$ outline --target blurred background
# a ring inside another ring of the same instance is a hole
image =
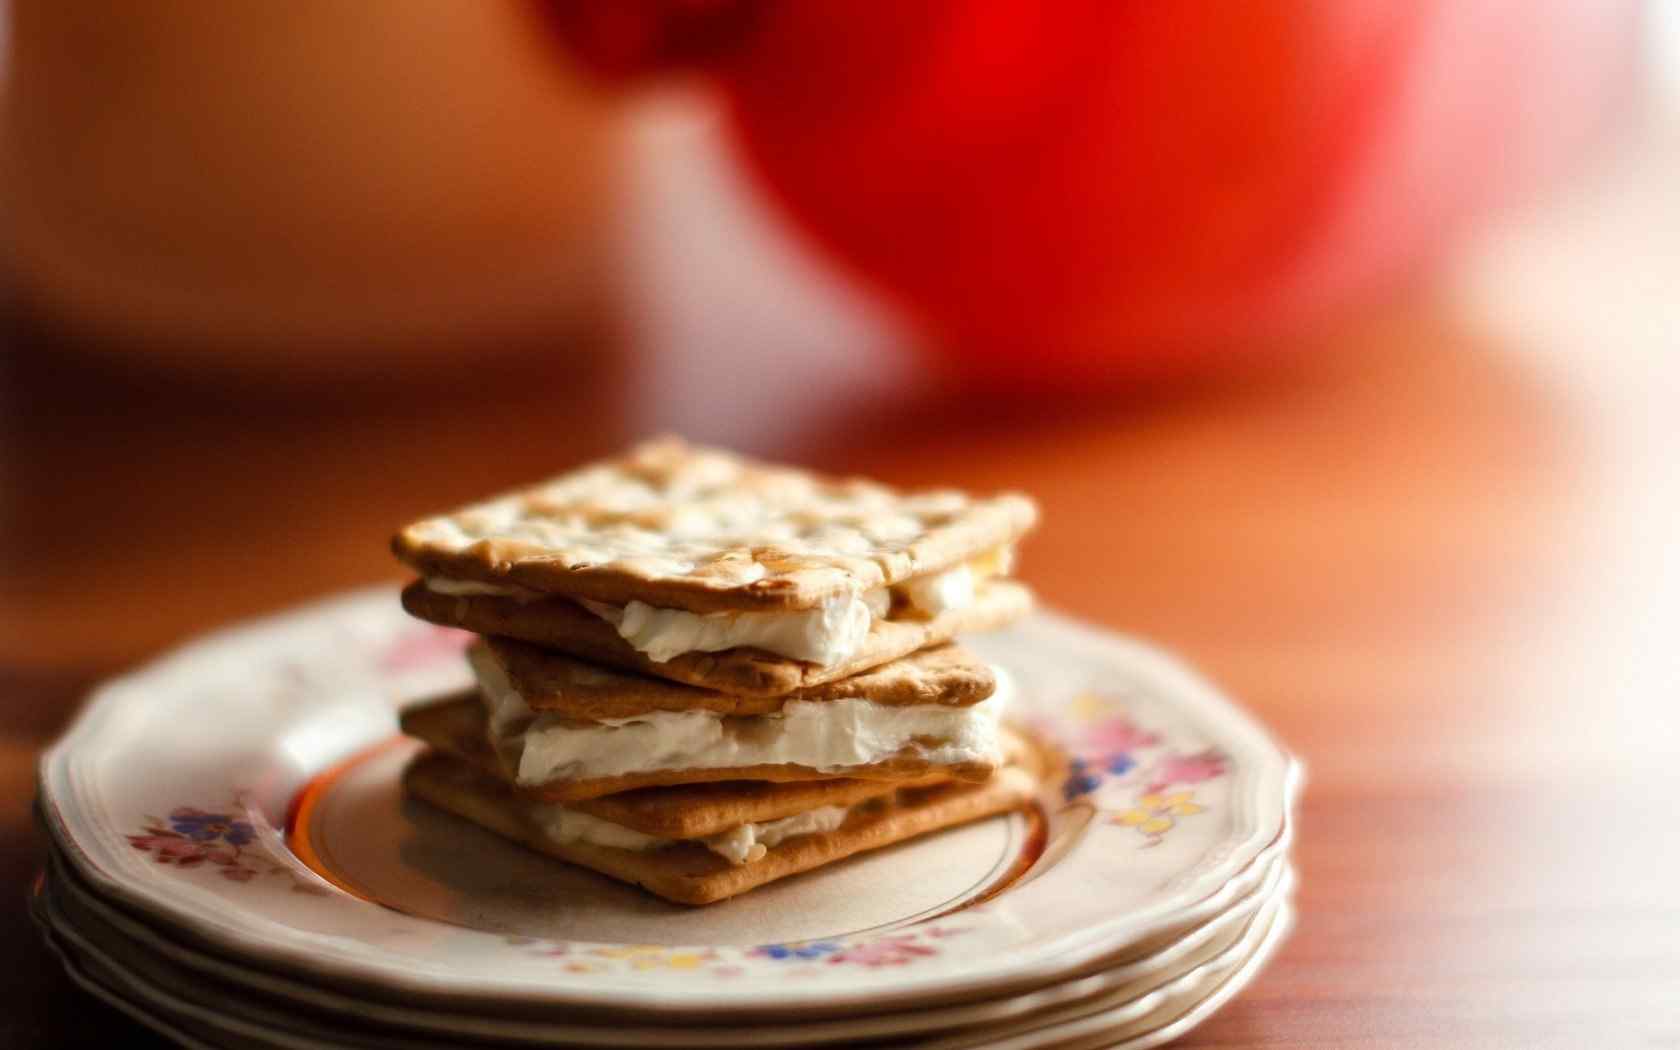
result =
[[[1593,957],[1614,970],[1621,922],[1680,923],[1626,832],[1675,785],[1680,466],[1680,5],[1666,0],[1339,0],[1229,4],[1001,0],[860,4],[831,0],[385,0],[243,3],[10,0],[0,121],[0,787],[8,823],[7,885],[24,885],[33,757],[89,683],[209,627],[346,586],[396,578],[385,541],[399,524],[663,430],[891,482],[1033,490],[1046,514],[1021,570],[1047,603],[1180,649],[1268,719],[1312,765],[1302,931],[1273,974],[1204,1038],[1262,1037],[1292,1017],[1306,987],[1329,1022],[1400,1034],[1416,1017],[1360,997],[1373,981],[1429,999],[1437,1016],[1483,1018],[1457,991],[1472,975],[1558,957],[1557,931],[1537,915],[1462,944],[1405,922],[1419,898],[1624,907],[1591,931]],[[1593,1004],[1651,1005],[1644,991],[1552,987],[1547,1038],[1585,1033]],[[48,974],[25,1024],[59,1037],[89,1024]],[[1450,856],[1455,881],[1382,876]],[[1680,979],[1673,952],[1641,955],[1643,975]]]

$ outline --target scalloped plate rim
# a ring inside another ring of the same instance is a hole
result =
[[[1203,722],[1245,741],[1267,768],[1263,788],[1232,796],[1234,806],[1264,807],[1265,815],[1248,814],[1249,834],[1227,848],[1223,864],[1152,907],[1147,915],[1110,916],[1096,926],[1032,947],[1031,957],[991,971],[848,971],[847,988],[785,983],[767,990],[762,983],[710,984],[579,982],[558,974],[484,977],[454,971],[430,972],[397,955],[377,967],[362,959],[355,965],[277,944],[246,927],[214,919],[183,901],[130,885],[79,840],[63,807],[76,803],[72,765],[77,749],[115,718],[127,698],[122,689],[222,647],[235,646],[306,618],[323,617],[379,599],[394,604],[392,588],[383,587],[349,594],[212,633],[98,689],[65,735],[41,759],[41,799],[47,825],[71,862],[92,885],[139,912],[159,916],[240,956],[282,961],[307,973],[341,975],[423,994],[443,994],[479,998],[514,997],[524,1002],[679,1012],[703,1009],[712,1014],[843,1006],[861,1001],[884,1008],[977,994],[1001,984],[1050,979],[1183,920],[1285,832],[1301,770],[1258,724],[1185,666],[1151,646],[1044,612],[1015,631],[1057,635],[1065,642],[1102,653],[1172,694],[1175,704],[1196,709]]]

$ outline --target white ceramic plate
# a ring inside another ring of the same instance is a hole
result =
[[[1060,1044],[1074,1036],[1092,1044],[1146,1045],[1181,1034],[1236,992],[1257,970],[1257,956],[1270,952],[1292,922],[1287,902],[1293,874],[1281,868],[1281,875],[1260,898],[1258,907],[1216,941],[1200,945],[1170,970],[1148,979],[1111,981],[1105,995],[1087,996],[1053,1009],[1040,1008],[1008,1024],[969,1025],[963,1031],[933,1037],[919,1036],[871,1045],[920,1050],[1022,1050]],[[56,907],[52,890],[39,888],[31,904],[48,940],[79,984],[165,1034],[194,1043],[242,1047],[367,1047],[382,1050],[436,1050],[461,1044],[458,1036],[445,1034],[444,1043],[425,1036],[369,1031],[365,1019],[353,1013],[340,1019],[349,1025],[339,1029],[295,1012],[276,1013],[266,1005],[231,994],[226,986],[171,979],[148,964],[133,965],[66,920]],[[755,1045],[785,1045],[779,1031],[752,1029],[751,1040]],[[565,1042],[591,1046],[587,1034]],[[745,1033],[738,1028],[734,1034],[737,1046]]]
[[[467,684],[459,635],[407,619],[388,588],[349,596],[209,637],[99,690],[69,733],[42,758],[41,812],[59,848],[92,890],[220,955],[389,998],[494,1002],[509,1010],[565,1009],[572,1018],[635,1010],[645,1021],[797,1012],[802,1020],[932,1005],[1050,981],[1156,941],[1221,911],[1240,895],[1229,883],[1284,834],[1297,770],[1262,728],[1175,662],[1150,648],[1043,613],[1013,630],[972,640],[975,648],[1011,673],[1016,717],[1062,742],[1077,761],[1049,791],[1039,817],[1007,816],[851,860],[706,909],[683,909],[533,855],[396,795],[395,712],[404,704]],[[302,789],[337,768],[311,839],[331,844],[331,883],[301,863],[285,844],[285,816]],[[370,845],[352,858],[341,855],[359,831]],[[364,887],[377,903],[340,890],[334,882]]]
[[[229,995],[323,1015],[353,1018],[355,1024],[473,1039],[543,1044],[574,1043],[619,1047],[738,1046],[739,1028],[660,1027],[629,1024],[594,1025],[547,1023],[437,1011],[418,1002],[410,1007],[376,1003],[220,959],[179,943],[93,896],[55,861],[37,898],[37,906],[59,927],[72,930],[110,954],[117,962],[191,998],[212,1002]],[[1240,938],[1249,919],[1268,902],[1286,893],[1287,863],[1277,854],[1240,878],[1254,888],[1225,910],[1143,958],[1033,991],[970,1004],[822,1022],[762,1024],[754,1028],[755,1040],[790,1046],[904,1036],[1011,1021],[1047,1009],[1069,1005],[1128,986],[1148,987],[1171,979]],[[191,995],[192,988],[208,983],[223,990],[208,997]]]

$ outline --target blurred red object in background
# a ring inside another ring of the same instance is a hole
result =
[[[1641,8],[1634,0],[1424,3],[1411,0],[1165,4],[1093,0],[981,0],[859,5],[849,0],[544,0],[551,19],[587,66],[616,78],[675,68],[704,68],[724,87],[743,154],[768,187],[827,251],[922,322],[946,363],[981,381],[1056,385],[1180,369],[1219,358],[1380,291],[1430,256],[1462,219],[1531,184],[1581,150],[1632,85]]]

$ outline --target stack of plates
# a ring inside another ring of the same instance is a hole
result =
[[[397,736],[395,712],[404,704],[466,685],[459,634],[415,623],[380,589],[215,635],[101,689],[66,737],[43,758],[40,809],[54,848],[32,904],[44,934],[78,984],[185,1046],[438,1048],[485,1044],[657,1047],[807,1046],[858,1041],[890,1047],[1150,1047],[1180,1036],[1242,990],[1291,927],[1290,815],[1299,767],[1258,725],[1185,669],[1152,649],[1045,614],[971,645],[1013,678],[1013,719],[1062,745],[1067,755],[1036,808],[888,848],[703,909],[687,909],[531,853],[400,795],[397,775],[418,746]]]

